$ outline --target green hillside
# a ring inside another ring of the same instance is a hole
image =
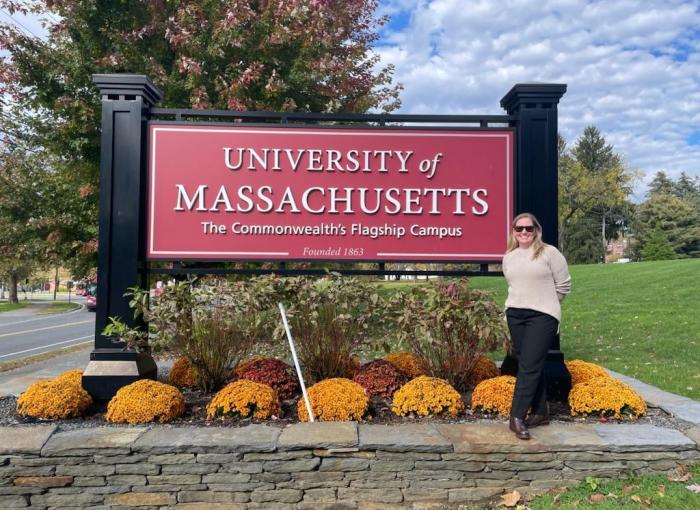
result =
[[[563,302],[562,337],[562,349],[567,359],[581,359],[593,362],[672,392],[700,400],[700,259],[679,260],[639,263],[571,266],[573,293]],[[481,277],[471,279],[473,287],[495,289],[498,302],[504,303],[507,288],[503,278]]]

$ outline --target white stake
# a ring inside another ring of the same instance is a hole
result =
[[[299,364],[290,329],[287,320],[285,309],[283,303],[279,302],[278,304],[286,333],[289,343],[294,363],[301,386],[302,392],[310,422],[315,422],[314,417],[302,374]]]

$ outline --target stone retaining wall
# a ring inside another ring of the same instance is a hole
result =
[[[677,430],[637,424],[553,425],[533,430],[533,441],[517,441],[504,424],[415,424],[391,426],[344,423],[295,424],[284,429],[259,424],[238,428],[110,427],[59,432],[54,426],[0,427],[0,508],[69,509],[73,508],[218,509],[272,508],[277,509],[466,508],[466,504],[495,498],[509,488],[535,494],[556,487],[575,484],[591,475],[600,478],[668,471],[680,464],[695,463],[700,456],[696,442]],[[700,436],[694,429],[689,437]]]

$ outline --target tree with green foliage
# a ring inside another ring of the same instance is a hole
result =
[[[660,226],[657,224],[652,233],[643,246],[641,250],[641,260],[643,261],[666,260],[675,258],[675,251],[668,238]]]
[[[47,231],[42,212],[46,197],[46,185],[36,173],[37,163],[32,157],[25,157],[25,153],[8,151],[5,146],[0,152],[0,279],[9,282],[9,302],[18,303],[18,285],[21,280],[29,276],[32,270],[38,266],[45,257],[46,237]]]
[[[666,173],[662,171],[658,171],[648,185],[648,190],[647,194],[650,195],[657,194],[661,193],[672,194],[674,187],[674,182],[668,177]]]
[[[700,257],[700,209],[697,204],[699,203],[700,187],[694,184],[693,180],[684,174],[676,181],[670,178],[663,172],[658,172],[650,184],[646,200],[638,206],[633,229],[638,242],[637,249],[642,250],[651,240],[655,233],[656,228],[661,228],[672,248],[676,258]],[[643,252],[638,254],[643,257]]]
[[[82,179],[80,175],[73,172],[68,160],[51,152],[44,147],[38,134],[22,123],[22,116],[7,114],[3,119],[2,145],[0,149],[0,180],[2,184],[0,191],[0,200],[3,217],[2,221],[7,225],[17,225],[22,233],[22,239],[8,235],[13,230],[8,226],[0,241],[1,249],[8,253],[16,251],[16,247],[30,244],[41,249],[24,250],[20,258],[24,267],[41,268],[67,266],[74,275],[87,275],[94,266],[91,255],[95,254],[97,229],[96,225],[86,220],[97,215],[96,193],[88,186],[80,186]],[[26,211],[22,204],[33,204],[31,211]],[[29,223],[26,213],[31,214]],[[32,254],[34,261],[29,259]]]
[[[682,172],[679,178],[673,184],[671,192],[672,194],[682,200],[683,200],[692,205],[693,205],[700,214],[700,175],[693,178],[689,176],[684,172]]]
[[[559,143],[559,240],[560,248],[571,263],[587,263],[603,261],[608,240],[614,238],[625,229],[632,214],[632,205],[629,199],[635,174],[624,168],[622,157],[614,152],[612,145],[608,144],[597,128],[588,126],[571,151],[567,150],[565,141],[560,136]]]
[[[100,98],[91,78],[94,73],[144,73],[165,93],[160,106],[178,108],[297,111],[333,113],[342,112],[391,111],[398,107],[400,86],[392,84],[393,67],[377,68],[378,57],[370,51],[386,18],[375,18],[377,0],[326,1],[322,0],[291,0],[279,2],[241,0],[225,1],[99,0],[0,0],[0,8],[11,14],[19,12],[44,16],[50,23],[48,38],[44,41],[22,32],[12,25],[0,23],[0,47],[8,56],[0,55],[0,97],[12,97],[12,103],[4,105],[1,119],[18,118],[23,131],[29,131],[56,160],[55,170],[64,173],[65,206],[59,214],[73,226],[61,234],[61,257],[75,258],[74,267],[95,265],[98,183]],[[91,227],[86,229],[75,228],[78,219]]]
[[[605,139],[596,126],[589,126],[584,129],[583,133],[572,150],[572,157],[581,164],[585,169],[594,174],[602,174],[609,171],[612,168],[621,167],[623,163],[622,157],[614,152],[613,146],[607,143]]]

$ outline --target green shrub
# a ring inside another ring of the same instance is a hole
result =
[[[209,392],[221,387],[229,378],[231,369],[254,350],[271,339],[270,317],[275,311],[276,290],[271,277],[262,277],[241,281],[229,281],[221,278],[193,279],[170,283],[164,287],[161,295],[151,298],[146,290],[135,288],[130,289],[131,303],[135,317],[142,317],[148,324],[148,335],[143,331],[125,327],[116,321],[112,332],[117,334],[132,348],[143,349],[146,337],[153,350],[164,350],[187,358],[198,375],[198,384],[202,390]]]
[[[466,280],[443,280],[397,292],[392,299],[391,306],[397,319],[399,341],[410,345],[412,351],[427,363],[431,376],[447,380],[456,390],[464,391],[470,387],[474,370],[483,354],[503,346],[508,340],[507,330],[502,311],[488,292],[470,288]]]
[[[352,377],[357,367],[352,355],[369,345],[374,328],[385,318],[385,309],[375,288],[366,282],[357,279],[331,275],[323,278],[298,277],[284,280],[285,287],[282,298],[285,302],[290,327],[301,359],[309,376],[317,381],[337,377]],[[278,319],[276,331],[278,338],[283,338],[284,332],[282,325]]]

